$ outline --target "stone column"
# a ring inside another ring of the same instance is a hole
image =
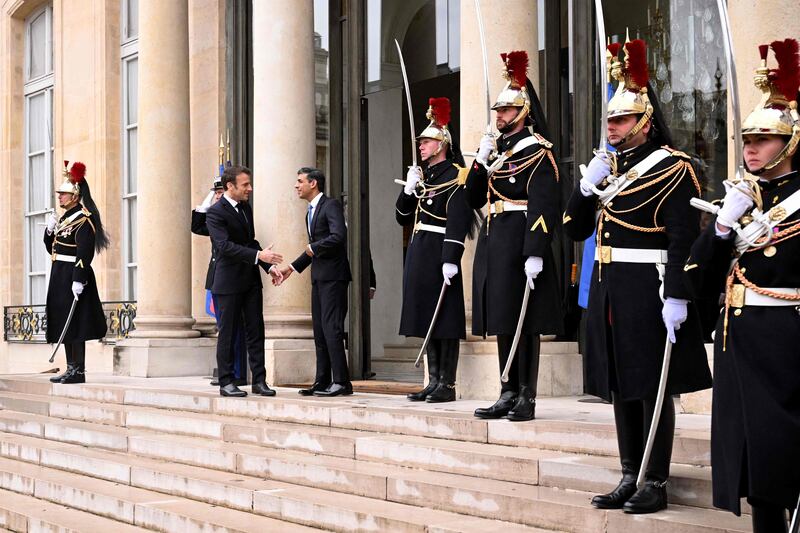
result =
[[[254,196],[253,201],[257,238],[264,247],[274,243],[274,250],[283,254],[286,265],[297,257],[308,242],[304,219],[307,203],[298,199],[293,188],[299,167],[316,165],[315,134],[313,20],[313,0],[284,1],[280,0],[253,0],[254,139]],[[314,358],[310,314],[310,271],[294,275],[279,288],[272,287],[265,275],[264,301],[268,382],[278,384],[314,380]]]
[[[137,328],[130,339],[119,344],[120,365],[114,371],[139,376],[195,375],[209,372],[213,361],[215,342],[211,339],[200,339],[198,331],[194,330],[191,306],[191,239],[189,229],[191,204],[188,192],[191,187],[190,170],[188,0],[142,0],[140,4],[138,202]]]

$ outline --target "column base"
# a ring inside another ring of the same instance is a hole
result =
[[[207,337],[211,337],[216,335],[217,331],[217,324],[214,318],[206,316],[194,319],[195,321],[193,329],[200,332],[201,336]]]
[[[130,333],[130,338],[167,339],[186,339],[200,336],[200,332],[192,328],[195,323],[195,318],[184,316],[148,316],[144,315],[142,316],[137,316],[135,320],[136,329]]]
[[[201,337],[193,338],[130,338],[119,341],[114,348],[114,360],[113,371],[115,375],[124,375],[134,377],[169,377],[210,375],[216,364],[216,339]]]
[[[271,314],[268,309],[265,313],[265,335],[267,339],[313,339],[312,319],[310,313],[288,314]]]
[[[265,340],[265,363],[268,383],[275,386],[314,383],[316,371],[316,352],[313,340],[299,339],[270,339]]]

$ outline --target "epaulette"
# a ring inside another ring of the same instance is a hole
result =
[[[665,145],[660,148],[668,151],[673,156],[688,161],[692,160],[691,156],[682,151],[677,150],[669,146]]]
[[[537,132],[533,132],[534,137],[536,137],[538,142],[538,144],[547,149],[552,149],[553,145],[553,143],[548,140],[543,136]]]
[[[465,185],[467,177],[469,173],[469,168],[462,167],[454,163],[453,165],[458,171],[458,185]]]
[[[85,207],[82,207],[81,211],[84,216],[89,217],[91,216],[91,212]]]

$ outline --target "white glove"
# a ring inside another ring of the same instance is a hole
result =
[[[445,284],[449,285],[451,284],[451,280],[458,272],[458,265],[451,263],[443,263],[442,268],[442,272]]]
[[[593,194],[592,188],[598,185],[604,179],[610,175],[610,165],[607,158],[604,154],[597,154],[590,162],[588,166],[581,166],[580,170],[583,177],[580,181],[580,188],[583,195],[587,197]]]
[[[662,310],[662,317],[667,330],[669,340],[672,344],[676,342],[676,336],[675,332],[680,329],[682,323],[686,321],[688,313],[687,307],[688,305],[688,300],[679,299],[668,297],[665,301]]]
[[[48,234],[52,234],[57,224],[57,220],[54,214],[50,213],[46,221],[46,227]]]
[[[477,161],[485,165],[488,161],[488,159],[491,154],[495,149],[495,139],[493,135],[486,133],[481,139],[478,152],[476,156]]]
[[[418,166],[410,166],[408,171],[406,175],[406,184],[404,188],[404,192],[408,195],[412,195],[418,183],[422,177],[422,169]]]
[[[74,282],[73,280],[71,289],[75,299],[77,300],[79,296],[83,292],[84,286],[81,282],[75,281]]]
[[[213,199],[216,193],[212,190],[200,205],[196,207],[195,211],[202,213],[206,213],[209,208],[211,207]]]
[[[525,266],[525,272],[527,279],[528,284],[531,290],[535,289],[534,288],[534,280],[543,269],[543,259],[539,257],[531,256],[526,259]]]
[[[717,224],[731,228],[736,225],[738,220],[753,206],[753,201],[751,197],[738,187],[744,188],[744,184],[740,184],[736,186],[728,186],[726,183],[727,192],[722,206],[717,215]]]

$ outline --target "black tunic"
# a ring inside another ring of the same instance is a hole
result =
[[[559,201],[558,170],[547,141],[539,137],[542,142],[525,148],[512,156],[489,179],[485,167],[476,161],[471,168],[465,184],[468,204],[476,209],[503,199],[527,203],[527,211],[510,211],[488,216],[480,232],[474,260],[473,277],[473,310],[472,327],[474,335],[514,335],[519,317],[527,279],[524,270],[525,261],[530,255],[543,258],[543,270],[535,280],[535,288],[530,297],[522,334],[559,334],[563,328],[562,302],[551,242],[560,213]],[[513,148],[520,140],[532,135],[527,128],[509,137],[498,139],[498,150],[502,152]],[[532,161],[531,166],[522,166]]]
[[[661,280],[655,264],[613,263],[600,265],[595,260],[592,274],[587,315],[587,341],[584,355],[586,392],[610,400],[612,389],[624,400],[655,398],[658,387],[666,339],[666,330],[662,317]],[[610,207],[598,218],[596,214],[599,204],[597,195],[584,196],[578,187],[572,194],[563,218],[565,232],[575,241],[582,241],[590,237],[597,226],[601,245],[622,248],[667,250],[663,289],[663,298],[691,299],[683,269],[691,245],[699,232],[699,212],[690,206],[689,199],[699,195],[699,186],[686,156],[669,155],[611,201]],[[676,333],[677,342],[673,347],[667,385],[667,394],[687,393],[711,387],[711,380],[698,312],[690,302],[687,319]],[[659,148],[650,142],[618,154],[618,174],[624,173]],[[675,171],[667,176],[668,168]]]
[[[90,264],[94,256],[95,232],[91,214],[79,204],[65,213],[60,219],[52,235],[45,231],[44,243],[48,253],[76,257],[75,262],[53,260],[50,275],[46,306],[47,318],[46,338],[48,343],[56,343],[65,325],[73,300],[72,285],[74,280],[85,284],[63,342],[70,343],[103,338],[107,331],[107,324],[98,293],[95,276]]]
[[[464,249],[464,241],[469,230],[473,213],[465,201],[463,188],[459,180],[459,168],[449,159],[425,169],[423,182],[416,187],[414,195],[408,195],[402,190],[396,202],[396,220],[402,225],[421,223],[445,228],[445,234],[421,230],[413,232],[406,254],[403,277],[403,302],[399,334],[407,336],[426,337],[443,284],[442,263],[452,263],[459,266],[459,272],[453,277],[445,295],[431,338],[438,339],[464,339],[466,335],[465,310],[462,275],[460,264]]]
[[[724,328],[724,309],[717,323],[715,338],[714,377],[711,439],[713,498],[714,506],[740,513],[740,498],[745,496],[789,508],[796,506],[800,484],[800,306],[799,300],[797,306],[754,306],[728,310],[727,337]],[[745,278],[759,287],[800,288],[800,226],[793,236],[774,244],[775,254],[769,257],[761,250],[746,251],[737,262]],[[734,253],[734,240],[716,237],[714,220],[693,245],[686,269],[693,288],[698,295],[723,292]],[[795,173],[761,185],[765,209],[769,209],[800,189],[800,177]],[[800,212],[796,212],[777,228],[783,230],[800,223]]]

